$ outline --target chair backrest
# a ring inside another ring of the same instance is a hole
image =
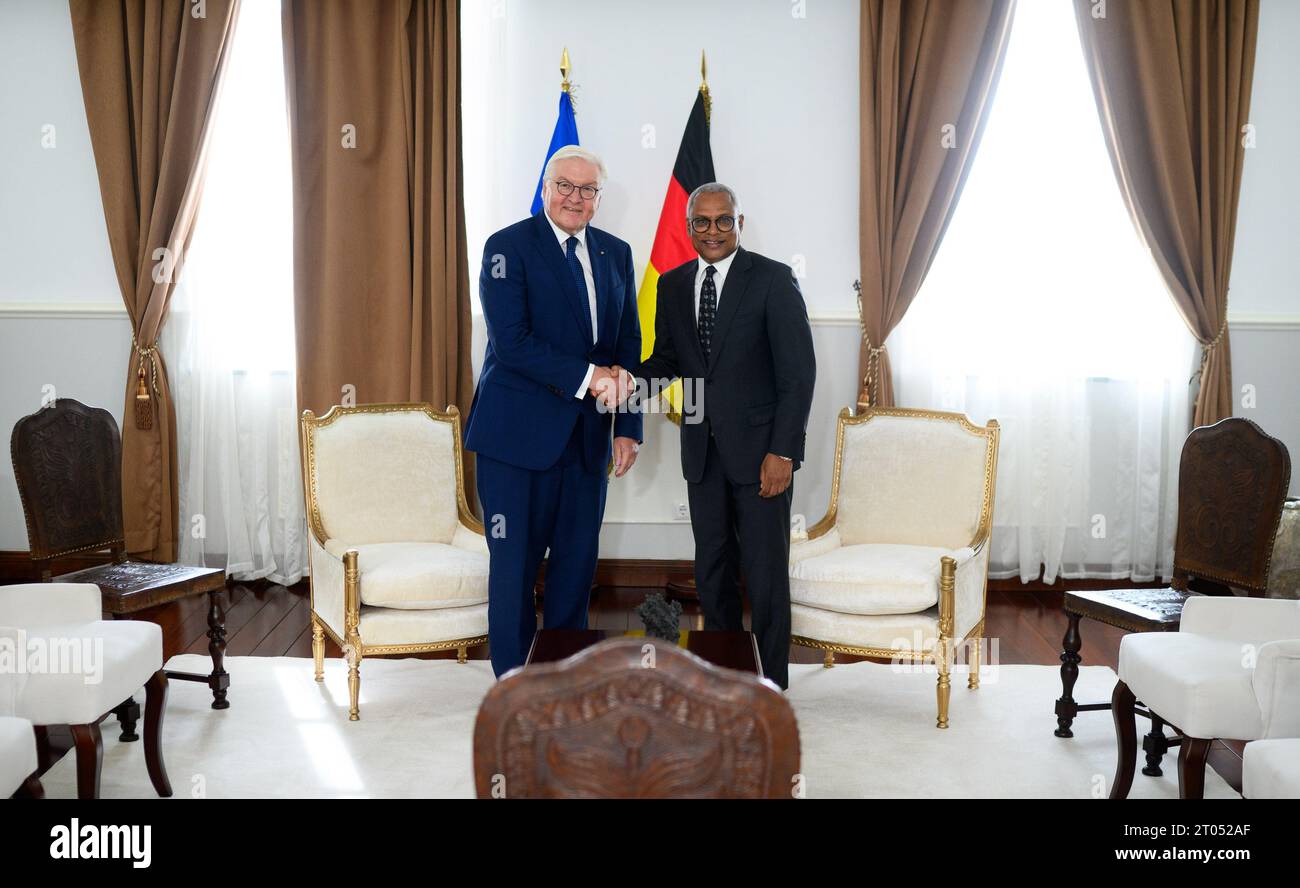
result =
[[[1286,446],[1248,419],[1230,417],[1212,425],[1194,428],[1185,441],[1180,460],[1178,495],[1178,520],[1174,555],[1175,585],[1185,587],[1188,577],[1202,577],[1242,589],[1253,595],[1262,595],[1266,590],[1273,547],[1290,482],[1290,459]]]
[[[717,667],[669,643],[641,636],[607,640],[562,662],[527,666],[492,686],[480,707],[474,731],[474,769],[479,798],[687,798],[791,798],[799,768],[799,737],[792,706],[774,686],[748,674]]]
[[[113,549],[116,555],[124,549],[121,479],[121,441],[117,423],[107,410],[91,407],[72,399],[58,398],[51,405],[17,421],[11,433],[11,457],[26,522],[31,557],[38,561],[76,552]]]
[[[333,407],[321,418],[307,410],[301,415],[302,454],[307,517],[313,532],[320,540],[335,539],[354,545],[384,542],[451,542],[459,517],[475,521],[467,507],[464,492],[459,412],[453,405],[443,414],[424,402]]]
[[[882,543],[935,546],[956,549],[972,544],[978,533],[991,528],[999,433],[996,420],[980,428],[962,414],[900,408],[867,408],[855,416],[846,408],[839,414],[835,465],[830,508],[843,545]]]

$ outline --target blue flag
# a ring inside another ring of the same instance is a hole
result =
[[[542,209],[542,187],[546,164],[558,149],[567,145],[579,145],[579,140],[574,111],[569,92],[563,89],[559,99],[557,120],[538,181],[530,212],[535,215]]]

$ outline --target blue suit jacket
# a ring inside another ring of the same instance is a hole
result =
[[[642,441],[642,416],[636,413],[600,413],[591,394],[575,398],[589,365],[634,367],[640,359],[641,343],[632,257],[628,243],[589,225],[585,237],[596,289],[598,336],[593,345],[588,299],[581,295],[554,232],[543,212],[492,234],[485,245],[479,289],[489,337],[484,362],[467,422],[465,448],[523,469],[542,470],[557,463],[577,423],[583,423],[584,463],[590,471],[604,471],[610,457],[611,434]]]

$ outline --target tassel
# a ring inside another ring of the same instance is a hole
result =
[[[141,360],[138,368],[137,385],[135,400],[135,425],[138,430],[151,430],[153,426],[153,415],[152,402],[145,377],[144,361]]]

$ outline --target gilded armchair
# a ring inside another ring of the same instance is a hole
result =
[[[334,406],[321,418],[305,410],[300,424],[306,508],[309,526],[313,651],[316,681],[323,681],[324,635],[328,635],[343,649],[349,668],[350,720],[359,719],[360,664],[364,657],[401,655],[457,649],[459,662],[466,662],[467,647],[487,643],[488,553],[481,522],[469,511],[464,489],[459,411],[451,405],[444,414],[423,403]]]
[[[951,669],[959,645],[968,644],[971,690],[979,687],[979,647],[984,627],[988,562],[999,436],[997,421],[979,428],[961,414],[898,408],[869,408],[855,416],[846,408],[839,413],[831,497],[827,514],[801,538],[795,536],[790,551],[792,642],[825,651],[825,667],[833,666],[835,652],[936,665],[938,728],[947,728]]]

